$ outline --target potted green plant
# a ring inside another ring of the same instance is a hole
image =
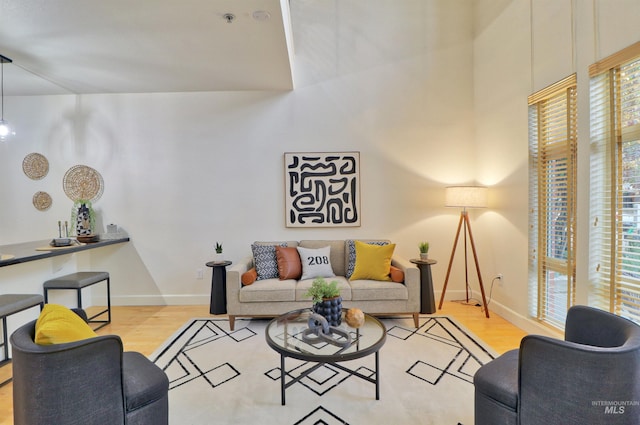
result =
[[[215,261],[223,261],[223,247],[221,243],[217,242],[216,241],[215,248]]]
[[[429,243],[424,241],[419,243],[419,247],[420,257],[421,260],[428,260]]]
[[[306,297],[311,297],[313,301],[313,311],[325,317],[331,326],[337,326],[341,324],[342,310],[342,299],[338,286],[338,282],[334,280],[328,284],[323,277],[318,277],[313,281],[311,286],[305,294]]]

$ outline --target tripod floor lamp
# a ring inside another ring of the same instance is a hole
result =
[[[486,317],[490,318],[478,259],[467,211],[467,208],[487,208],[487,188],[480,186],[452,186],[446,188],[446,197],[445,206],[462,208],[456,234],[443,288],[438,309],[442,309],[443,303],[460,234],[461,229],[463,229],[464,239],[465,288],[466,292],[466,301],[469,302],[469,288],[467,258],[467,232],[473,254],[477,275],[482,296],[482,300]]]

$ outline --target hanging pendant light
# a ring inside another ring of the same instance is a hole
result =
[[[4,119],[4,63],[12,63],[12,60],[0,54],[0,141],[6,140],[9,136],[14,134],[11,130],[8,123]]]

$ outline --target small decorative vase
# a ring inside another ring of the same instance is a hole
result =
[[[420,253],[420,258],[423,262],[424,261],[428,260],[428,253]]]
[[[338,326],[341,324],[342,312],[342,296],[338,296],[333,298],[327,299],[323,299],[322,303],[317,303],[313,305],[313,311],[325,317],[329,323],[330,326]]]
[[[224,255],[221,253],[215,253],[214,256],[214,262],[223,262],[224,260]]]
[[[91,235],[93,226],[92,219],[93,214],[91,214],[91,205],[87,202],[88,203],[81,202],[78,207],[76,214],[76,220],[75,224],[76,228],[76,235],[78,236]]]

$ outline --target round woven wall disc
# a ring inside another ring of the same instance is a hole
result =
[[[63,188],[65,193],[72,201],[83,200],[95,201],[101,197],[104,187],[103,179],[99,172],[92,168],[84,165],[77,165],[70,168],[65,174],[63,178]]]
[[[40,180],[48,174],[49,169],[49,165],[48,161],[45,156],[38,153],[29,153],[24,159],[22,165],[23,170],[25,174],[31,179],[36,180]]]
[[[39,191],[34,194],[32,202],[36,209],[40,211],[44,211],[50,208],[52,204],[52,198],[47,192]]]

